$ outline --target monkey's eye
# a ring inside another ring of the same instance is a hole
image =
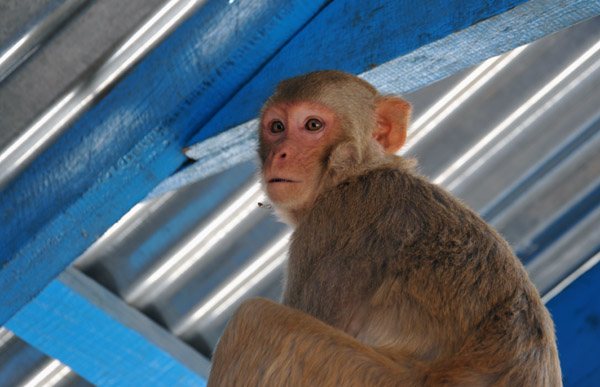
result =
[[[323,127],[323,123],[317,119],[316,118],[312,118],[308,120],[305,126],[306,129],[310,131],[316,131],[320,130]]]
[[[274,121],[271,123],[270,130],[273,133],[279,133],[283,132],[285,128],[282,122],[280,121]]]

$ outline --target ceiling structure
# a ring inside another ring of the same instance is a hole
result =
[[[210,355],[229,317],[243,299],[254,296],[279,299],[289,229],[258,203],[265,200],[255,177],[253,114],[278,77],[315,68],[294,63],[276,73],[295,51],[301,50],[342,9],[357,7],[350,27],[365,43],[369,58],[356,55],[359,43],[342,46],[343,59],[335,67],[325,54],[322,64],[358,73],[385,93],[401,93],[413,104],[414,114],[408,142],[401,154],[418,159],[421,172],[465,201],[505,236],[525,266],[555,318],[566,385],[585,385],[599,379],[593,353],[598,353],[598,332],[593,323],[600,306],[591,296],[597,287],[600,232],[600,29],[599,6],[591,2],[505,2],[496,8],[481,3],[487,14],[443,30],[444,13],[423,28],[430,36],[417,38],[415,46],[368,41],[369,31],[381,16],[353,2],[325,2],[316,6],[270,6],[257,2],[138,1],[125,4],[108,1],[41,1],[30,8],[9,0],[1,9],[4,29],[0,30],[0,143],[3,265],[2,276],[4,328],[0,328],[0,385],[46,385],[133,384],[137,377],[167,385],[176,378],[184,385],[199,385],[207,375]],[[195,77],[196,86],[173,88],[173,77],[184,78],[199,67],[209,75]],[[5,55],[25,31],[23,55]],[[254,45],[266,50],[264,62],[250,63]],[[30,144],[31,152],[8,152],[19,144]],[[249,44],[243,39],[249,31],[259,31]],[[187,134],[168,132],[189,125]],[[198,53],[186,63],[178,57]],[[231,28],[232,19],[244,24]]]

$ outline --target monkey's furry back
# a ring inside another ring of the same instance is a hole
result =
[[[485,381],[485,385],[560,385],[561,379],[552,321],[527,273],[506,242],[474,212],[444,190],[412,172],[401,158],[388,156],[385,163],[354,176],[320,193],[310,213],[297,227],[292,239],[283,303],[310,314],[333,326],[343,330],[408,367],[418,371],[421,382],[433,385]]]

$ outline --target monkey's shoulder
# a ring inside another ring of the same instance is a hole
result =
[[[443,188],[426,180],[424,177],[404,168],[395,167],[391,165],[369,170],[364,173],[351,177],[321,194],[317,199],[313,208],[299,234],[315,239],[314,230],[324,230],[323,235],[331,236],[328,243],[335,243],[338,248],[341,241],[349,241],[348,246],[361,241],[365,244],[389,245],[391,251],[398,252],[398,248],[402,248],[404,254],[419,256],[439,256],[440,249],[450,256],[472,256],[476,251],[497,250],[497,254],[509,256],[511,260],[513,255],[504,239],[473,211]]]

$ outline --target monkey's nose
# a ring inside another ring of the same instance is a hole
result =
[[[275,159],[282,159],[286,158],[287,154],[287,152],[282,150],[273,150],[272,153],[272,157]]]
[[[273,159],[285,159],[287,156],[287,147],[281,146],[275,146],[271,149]]]

